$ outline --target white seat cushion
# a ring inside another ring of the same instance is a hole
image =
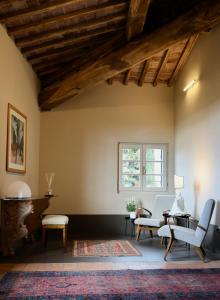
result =
[[[178,240],[185,241],[183,242],[189,243],[195,246],[200,246],[200,245],[196,238],[195,231],[193,229],[175,225],[172,225],[170,226],[174,233],[174,238]],[[167,237],[171,237],[170,228],[169,230],[169,225],[163,225],[158,231],[158,235],[160,236]]]
[[[164,220],[162,219],[145,218],[144,218],[137,218],[134,223],[137,225],[150,226],[154,227],[158,227],[158,228],[162,226],[163,224],[164,226]]]
[[[46,215],[42,220],[42,225],[64,225],[68,224],[68,217],[64,215]]]

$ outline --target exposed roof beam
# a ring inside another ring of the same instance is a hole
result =
[[[126,85],[128,84],[131,72],[131,68],[126,71],[125,72],[123,80],[123,84]]]
[[[51,2],[47,2],[44,4],[40,5],[29,8],[26,8],[16,12],[10,13],[12,14],[7,14],[7,16],[0,16],[0,22],[3,23],[8,23],[12,21],[17,21],[19,18],[29,16],[33,16],[39,14],[44,13],[51,10],[59,8],[64,8],[65,6],[73,4],[77,2],[77,0],[56,0]]]
[[[147,13],[148,11],[149,5],[151,0],[130,0],[130,4],[129,7],[127,24],[126,33],[127,41],[129,41],[133,38],[141,34],[143,30]],[[128,84],[130,75],[131,74],[131,70],[127,70],[124,75],[123,84],[126,85]]]
[[[127,32],[127,40],[130,40],[135,37],[142,33],[144,26],[146,17],[151,0],[130,0],[129,12],[128,13]]]
[[[89,30],[93,30],[97,28],[98,27],[111,26],[111,25],[124,20],[126,19],[126,15],[121,13],[116,13],[118,14],[106,16],[95,20],[85,21],[79,24],[74,25],[71,25],[67,27],[54,29],[47,32],[43,32],[38,34],[33,34],[30,36],[25,37],[17,39],[16,40],[16,45],[20,47],[26,47],[41,43],[57,37],[59,38],[63,35],[65,36],[69,34],[79,33],[77,32],[82,31],[88,33]]]
[[[147,72],[149,68],[150,63],[149,60],[146,60],[144,63],[144,65],[138,81],[138,85],[141,86],[143,85]]]
[[[159,68],[158,68],[153,82],[153,86],[156,86],[160,77],[160,75],[162,72],[165,65],[166,65],[169,54],[169,49],[168,49],[166,50],[165,50],[160,62]]]
[[[186,61],[186,60],[190,53],[199,35],[200,34],[196,34],[192,36],[188,39],[188,40],[177,63],[175,68],[168,83],[169,86],[173,86],[172,85],[175,81],[176,80],[178,75],[183,67]]]
[[[75,62],[74,65],[69,64],[62,67],[49,77],[45,78],[44,84],[48,85],[48,84],[52,84],[52,87],[55,80],[56,81],[62,79],[67,74],[74,69],[79,71],[79,69],[85,64],[89,64],[91,60],[92,62],[96,61],[97,59],[102,57],[112,52],[112,50],[116,49],[123,45],[125,43],[124,34],[120,32],[116,34],[109,40],[105,41],[97,46],[95,51],[94,51],[89,55],[85,55]],[[51,88],[49,85],[49,90]]]
[[[80,35],[80,36],[62,39],[58,40],[54,40],[37,45],[29,47],[23,48],[22,51],[24,54],[28,56],[34,53],[39,52],[43,52],[47,50],[55,48],[57,49],[69,45],[73,45],[86,41],[92,37],[94,37],[112,32],[116,32],[121,30],[125,28],[124,27],[123,25],[119,25],[115,26],[116,25],[103,29],[104,28],[93,30],[89,32],[86,32]]]
[[[60,22],[71,20],[75,18],[83,17],[87,17],[94,13],[97,14],[101,12],[106,12],[106,13],[110,10],[114,9],[121,10],[126,8],[128,3],[124,2],[114,1],[102,4],[98,6],[97,5],[87,8],[80,9],[69,13],[63,14],[53,17],[48,17],[44,19],[36,21],[34,21],[31,23],[26,24],[9,28],[8,29],[9,34],[15,35],[18,34],[26,33],[32,31],[37,31],[41,30],[45,28],[45,26],[52,25],[56,24],[56,23],[62,21]]]
[[[86,66],[76,73],[70,73],[51,94],[45,98],[44,93],[41,94],[41,108],[46,109],[54,107],[58,103],[62,103],[61,99],[71,92],[75,95],[80,94],[85,89],[93,86],[119,73],[128,69],[132,66],[142,61],[151,57],[155,54],[169,47],[177,42],[185,39],[189,36],[198,33],[216,25],[220,22],[220,0],[205,0],[194,6],[190,11],[188,11],[174,20],[144,36],[142,36],[128,43],[122,48]]]
[[[38,53],[38,52],[30,54],[31,55],[26,55],[29,61],[33,62],[40,61],[55,55],[60,55],[58,54],[64,55],[68,54],[68,51],[72,51],[73,53],[77,52],[81,49],[90,48],[95,49],[92,47],[96,47],[98,43],[99,44],[104,42],[112,38],[116,35],[113,31],[112,33],[109,33],[101,35],[101,34],[95,37],[91,37],[91,39],[88,38],[85,42],[83,39],[82,43],[78,43],[75,45],[68,45],[64,47],[60,48],[53,48],[47,51],[43,52],[42,51]]]

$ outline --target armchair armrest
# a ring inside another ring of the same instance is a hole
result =
[[[147,210],[149,209],[143,208],[138,208],[137,211],[137,217],[145,217],[150,218],[152,215],[151,211]]]

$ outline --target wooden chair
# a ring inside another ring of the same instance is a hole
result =
[[[153,237],[153,231],[157,231],[160,227],[164,225],[164,219],[163,214],[164,210],[170,209],[173,203],[175,196],[173,195],[157,195],[155,200],[155,204],[152,212],[145,208],[138,209],[137,214],[137,218],[134,222],[137,226],[137,230],[136,239],[139,240],[140,235],[141,231],[145,231],[145,230],[149,231],[151,237]],[[145,215],[145,217],[142,216]]]
[[[202,246],[202,244],[207,233],[210,222],[213,212],[215,205],[215,200],[211,199],[210,199],[206,201],[206,202],[201,215],[200,220],[197,226],[196,230],[189,228],[184,227],[175,225],[170,225],[170,224],[162,226],[158,231],[158,235],[162,237],[167,237],[169,238],[169,242],[167,246],[167,248],[165,252],[164,259],[165,261],[168,254],[171,250],[176,240],[180,240],[194,246],[195,250],[200,258],[204,263],[205,259],[205,252]]]
[[[68,251],[67,250],[67,233],[68,221],[68,217],[64,215],[46,215],[42,220],[42,224],[43,242],[46,249],[47,243],[47,235],[46,230],[49,229],[62,229],[63,235],[63,242],[64,252]]]

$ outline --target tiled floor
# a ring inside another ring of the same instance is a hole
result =
[[[62,244],[61,240],[57,238],[53,238],[49,240],[47,250],[43,248],[41,240],[32,244],[27,244],[22,247],[18,247],[14,257],[0,257],[0,278],[8,271],[77,271],[100,270],[112,270],[135,269],[162,269],[185,268],[220,268],[220,250],[215,253],[211,251],[207,251],[207,262],[205,263],[200,261],[192,249],[188,250],[182,243],[176,244],[166,263],[163,259],[164,251],[164,247],[160,245],[160,240],[156,237],[152,238],[146,237],[138,242],[133,239],[131,241],[129,237],[121,237],[121,238],[130,240],[134,246],[142,253],[142,257],[111,257],[79,258],[72,257],[72,239],[68,241],[68,249],[67,254],[63,252]],[[111,237],[115,239],[120,237]]]
[[[163,257],[165,248],[160,244],[160,240],[158,237],[150,238],[148,236],[138,242],[134,239],[131,240],[129,236],[123,237],[111,237],[111,239],[117,239],[121,238],[130,240],[135,247],[142,253],[142,256],[132,257],[72,257],[72,239],[69,239],[68,244],[68,249],[67,254],[63,252],[61,237],[51,238],[48,241],[48,246],[46,250],[43,247],[41,240],[39,240],[35,243],[31,244],[29,243],[22,247],[18,247],[14,257],[6,257],[0,256],[0,263],[47,263],[53,263],[51,264],[60,263],[64,264],[73,263],[96,263],[96,265],[99,263],[118,263],[123,265],[139,263],[144,264],[154,263],[164,265]],[[177,243],[167,258],[168,262],[176,263],[183,262],[199,262],[199,259],[192,248],[189,251],[183,243]],[[217,263],[220,258],[220,252],[219,250],[214,253],[211,250],[207,250],[207,262]]]

